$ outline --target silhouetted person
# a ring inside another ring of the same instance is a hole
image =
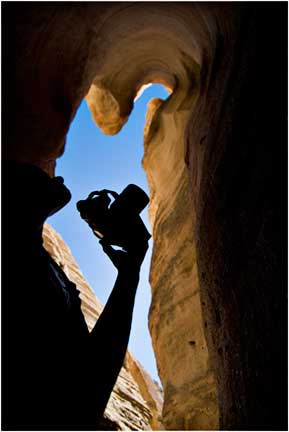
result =
[[[79,291],[45,250],[42,244],[42,229],[46,218],[62,208],[72,198],[61,177],[51,178],[40,169],[31,165],[3,161],[2,166],[2,356],[2,430],[96,430],[124,360],[129,337],[135,294],[139,279],[139,270],[148,246],[140,233],[135,232],[135,247],[128,253],[116,250],[103,242],[102,247],[118,270],[117,278],[112,292],[106,305],[93,330],[89,334],[80,306]]]

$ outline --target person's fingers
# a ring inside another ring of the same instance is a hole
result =
[[[132,243],[128,249],[128,253],[129,253],[133,256],[139,257],[141,259],[144,257],[147,251],[149,246],[147,241],[146,240],[144,241],[134,242],[133,245]]]
[[[100,243],[103,249],[103,250],[107,255],[115,266],[118,267],[120,263],[120,261],[122,257],[122,252],[119,251],[114,249],[113,247],[104,240],[100,240],[99,244]]]
[[[104,252],[105,252],[112,262],[118,269],[123,268],[123,269],[131,265],[141,265],[145,255],[148,248],[148,242],[141,242],[137,244],[131,245],[125,250],[119,251],[121,250],[115,250],[105,239],[101,239],[99,242],[102,247]]]
[[[104,240],[103,239],[98,242],[100,243],[102,247],[104,252],[108,255],[110,256],[114,254],[115,250],[113,249],[111,245]]]

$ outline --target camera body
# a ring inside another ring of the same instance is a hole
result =
[[[109,244],[121,247],[128,251],[138,237],[142,238],[147,242],[151,236],[147,230],[139,214],[149,204],[149,198],[143,190],[134,184],[130,184],[120,194],[106,189],[99,191],[91,192],[86,200],[78,201],[77,208],[81,216],[89,225],[97,237],[101,239],[105,239]],[[113,196],[114,200],[112,203],[109,194]]]

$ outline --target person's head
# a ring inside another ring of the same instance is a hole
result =
[[[12,161],[2,161],[2,191],[4,200],[3,204],[10,218],[16,219],[19,218],[19,221],[31,222],[33,224],[39,224],[44,222],[47,217],[52,215],[66,205],[71,200],[71,192],[64,186],[62,177],[56,177],[52,178],[40,168],[31,164]]]

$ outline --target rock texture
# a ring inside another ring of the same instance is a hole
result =
[[[94,120],[105,133],[116,133],[128,118],[136,96],[143,86],[155,82],[162,83],[173,92],[165,103],[153,101],[146,131],[144,163],[151,191],[151,217],[155,242],[151,273],[153,300],[150,315],[150,326],[165,394],[164,419],[166,428],[217,428],[219,411],[221,429],[287,429],[286,356],[286,277],[284,261],[286,218],[282,218],[282,202],[286,202],[282,174],[286,169],[286,103],[284,90],[286,86],[286,27],[287,7],[286,3],[136,2],[97,2],[88,4],[76,3],[15,4],[3,3],[3,121],[2,152],[4,158],[28,161],[39,165],[52,175],[56,158],[64,151],[65,136],[80,101],[86,96]]]
[[[159,430],[163,428],[160,420],[162,407],[162,395],[158,386],[138,362],[127,352],[126,358],[106,409],[101,427],[104,430]],[[82,310],[89,330],[92,329],[103,308],[103,307],[86,281],[68,247],[57,232],[49,225],[45,224],[43,235],[44,245],[46,249],[58,264],[62,267],[68,278],[76,284],[80,292],[80,296],[82,303]]]
[[[160,376],[164,387],[164,401],[163,420],[166,427],[177,430],[218,429],[218,411],[216,387],[210,362],[204,332],[199,288],[194,229],[195,221],[192,217],[193,211],[189,185],[189,175],[185,162],[185,147],[182,135],[189,116],[189,111],[169,112],[168,106],[174,101],[162,102],[158,99],[154,99],[149,104],[145,129],[145,153],[143,164],[146,171],[152,198],[149,211],[151,224],[153,228],[154,247],[151,265],[150,280],[153,294],[149,317],[150,328]],[[150,124],[153,113],[159,105],[159,110]],[[157,134],[154,125],[157,121]]]

